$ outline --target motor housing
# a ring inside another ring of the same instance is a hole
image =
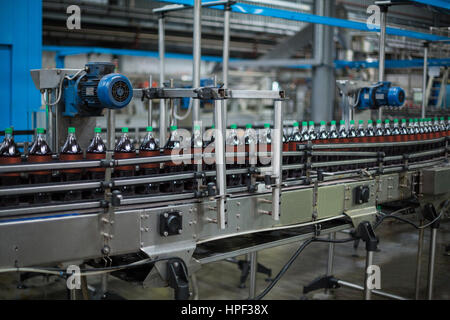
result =
[[[403,89],[399,87],[392,87],[390,82],[379,82],[374,85],[370,87],[361,88],[358,94],[358,102],[355,107],[360,110],[371,109],[377,109],[384,106],[395,107],[401,107],[405,100],[405,93]]]
[[[133,95],[133,89],[131,84],[127,77],[113,72],[115,68],[114,64],[107,62],[94,62],[86,64],[85,71],[72,79],[65,79],[64,86],[64,106],[63,115],[72,117],[77,116],[100,116],[104,108],[113,109],[120,109],[127,106],[131,102]]]

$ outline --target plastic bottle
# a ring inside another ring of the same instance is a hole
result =
[[[311,141],[315,141],[317,139],[318,135],[315,128],[315,123],[312,121],[309,122],[309,126],[308,133],[310,142]]]
[[[264,129],[262,129],[259,135],[259,140],[258,151],[261,153],[267,152],[271,152],[271,135],[270,124],[266,123],[265,125],[264,123]],[[259,162],[260,166],[269,166],[270,164],[270,156],[268,155],[259,155]]]
[[[253,165],[257,165],[257,156],[256,156],[258,140],[256,131],[253,129],[251,124],[246,124],[246,129],[244,135],[245,153],[246,151],[247,155],[245,159],[245,164],[247,168],[249,168]],[[251,184],[251,175],[248,173],[244,175],[244,184],[248,186]]]
[[[36,136],[34,141],[30,147],[28,155],[27,162],[31,163],[46,162],[52,162],[52,152],[46,141],[44,132],[44,128],[36,128]],[[51,182],[52,175],[51,171],[35,171],[29,173],[30,183],[46,183]],[[43,192],[34,194],[34,202],[40,203],[47,202],[51,201],[51,195],[48,193],[41,193]]]
[[[238,164],[238,158],[236,154],[240,151],[242,152],[241,148],[242,142],[239,138],[237,131],[237,124],[232,124],[229,131],[227,132],[226,143],[226,153],[232,153],[235,155],[232,157],[226,157],[226,165],[227,169],[235,169],[240,168],[242,164]],[[238,186],[242,184],[242,177],[240,174],[236,174],[227,174],[227,186],[233,187]]]
[[[338,143],[339,134],[338,133],[336,125],[336,121],[332,120],[330,124],[330,129],[328,135],[328,142],[329,144],[333,144]],[[335,156],[329,156],[328,158],[327,156],[327,161],[337,161],[339,157]],[[327,167],[327,171],[336,171],[337,169],[336,165],[331,167]],[[334,151],[337,149],[333,149],[329,151]]]
[[[301,144],[302,139],[302,135],[299,128],[299,124],[298,122],[294,122],[293,126],[293,130],[288,140],[289,140],[289,151],[294,152],[298,151],[297,148],[298,145]],[[289,177],[292,178],[297,178],[301,176],[301,170],[299,169],[294,169],[289,171]],[[301,162],[301,157],[297,156],[293,156],[289,158],[289,163],[292,164],[300,164]]]
[[[83,160],[83,154],[82,150],[77,141],[75,133],[75,128],[69,126],[67,139],[61,149],[59,159],[61,161],[79,161]],[[82,169],[66,169],[61,171],[61,177],[62,181],[76,181],[81,180]],[[70,190],[63,193],[64,197],[62,198],[67,201],[72,200],[81,200],[81,191]]]
[[[215,127],[216,126],[212,125],[210,130],[207,131],[208,134],[204,141],[203,147],[205,159],[204,157],[204,165],[205,171],[216,171],[215,160],[213,157],[215,149],[214,150],[215,132]],[[216,182],[216,177],[215,175],[213,176],[207,176],[206,178],[206,182],[209,183],[211,182],[214,183]]]
[[[106,146],[101,136],[101,128],[95,128],[94,131],[95,134],[89,145],[86,150],[86,160],[98,160],[105,159],[106,155]],[[88,168],[86,171],[87,178],[93,180],[99,180],[104,181],[105,177],[105,168]],[[104,188],[100,187],[86,193],[86,198],[100,199],[104,197]]]
[[[155,157],[160,156],[160,148],[154,136],[152,127],[148,126],[146,129],[146,135],[142,143],[139,148],[139,157]],[[160,173],[160,165],[159,161],[154,163],[149,163],[140,165],[140,174],[147,176],[155,175]],[[144,185],[139,187],[137,191],[142,194],[154,194],[159,193],[159,189],[160,185],[157,181],[153,183],[148,183]]]
[[[168,156],[172,155],[173,156],[181,155],[183,152],[183,148],[181,144],[181,138],[179,135],[177,126],[170,126],[170,136],[164,148],[164,155]],[[172,192],[179,193],[184,191],[184,180],[172,180],[172,181],[161,183],[161,190],[164,192]],[[174,174],[172,173],[183,171],[184,166],[172,161],[169,161],[164,163],[164,172],[167,173]]]
[[[136,157],[136,151],[128,135],[129,130],[125,126],[122,130],[122,135],[116,145],[114,152],[114,160],[123,159],[128,159]],[[127,166],[119,166],[115,168],[114,173],[114,177],[127,177],[134,176],[135,172],[135,165],[129,165]],[[132,195],[134,192],[134,186],[123,186],[119,188],[123,195]]]
[[[5,136],[3,141],[0,146],[0,165],[15,164],[21,164],[21,156],[13,137],[13,128],[5,128]],[[6,173],[0,174],[0,182],[1,186],[5,186],[20,185],[20,172],[15,172],[13,173]],[[0,203],[5,206],[12,205],[17,205],[19,202],[19,196],[5,196],[0,199]]]
[[[341,144],[345,144],[349,143],[348,134],[345,123],[345,120],[340,120],[340,123],[338,135],[338,143]],[[338,159],[339,161],[343,161],[347,160],[347,157],[345,156],[339,156]],[[340,165],[338,168],[338,170],[346,170],[346,166],[344,165]],[[336,149],[336,151],[349,151],[346,149]]]
[[[375,131],[373,125],[373,121],[369,119],[367,122],[367,126],[366,133],[367,141],[371,143],[374,142],[376,142],[375,133]]]
[[[319,131],[317,136],[316,143],[325,144],[329,143],[328,142],[328,136],[327,125],[325,121],[320,121]],[[313,161],[322,162],[326,162],[328,158],[325,156],[316,156],[318,157],[313,157]],[[330,151],[325,149],[321,151]],[[326,168],[322,168],[326,170],[328,169]]]

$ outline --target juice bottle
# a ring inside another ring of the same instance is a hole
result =
[[[31,163],[44,162],[52,162],[52,152],[46,141],[44,132],[44,128],[36,128],[36,136],[29,150],[27,162]],[[30,182],[34,184],[47,183],[51,182],[52,176],[51,171],[35,171],[29,173]],[[38,193],[34,194],[34,202],[39,203],[47,202],[51,201],[51,194],[43,192]]]
[[[5,137],[3,141],[0,146],[0,165],[15,164],[21,164],[21,156],[13,137],[13,128],[5,128]],[[15,172],[13,173],[6,173],[0,174],[0,182],[1,186],[5,186],[20,185],[20,172]],[[0,199],[0,203],[5,206],[10,205],[17,205],[19,202],[19,196],[5,196]]]
[[[101,136],[101,128],[94,128],[94,136],[86,150],[86,160],[98,160],[105,159],[106,155],[106,146]],[[105,177],[105,168],[88,168],[86,171],[87,178],[91,180],[99,180],[104,181]],[[100,199],[104,197],[104,188],[100,187],[90,191],[86,192],[86,197],[93,199]]]
[[[153,157],[160,156],[160,149],[158,144],[153,134],[153,129],[150,125],[146,129],[146,135],[142,143],[139,148],[139,157]],[[154,162],[140,165],[140,170],[142,175],[149,176],[155,175],[160,173],[160,162]],[[159,188],[160,186],[158,182],[148,183],[138,188],[138,192],[142,194],[154,194],[159,193]]]

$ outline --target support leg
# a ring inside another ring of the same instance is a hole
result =
[[[428,277],[427,296],[428,300],[432,300],[433,292],[434,268],[435,266],[436,242],[437,236],[437,228],[431,228],[430,250],[429,256]]]
[[[257,253],[256,251],[250,253],[250,278],[249,295],[249,299],[254,299],[256,295],[256,286],[257,266]]]
[[[416,271],[415,292],[415,300],[419,300],[420,296],[420,279],[422,263],[421,260],[423,248],[424,230],[425,229],[420,229],[419,232],[418,246],[417,253]],[[422,219],[420,224],[421,226],[423,225],[423,221]]]

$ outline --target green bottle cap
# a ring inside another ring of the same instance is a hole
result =
[[[101,133],[101,128],[97,127],[94,129],[95,134],[96,133]]]
[[[414,122],[418,122],[418,118],[414,118]]]
[[[410,123],[414,121],[413,120],[411,117],[409,120]]]
[[[320,125],[326,125],[326,122],[324,121],[320,121]]]
[[[215,129],[215,125],[213,124],[211,127],[211,129]]]
[[[331,123],[331,125],[336,125],[336,121],[332,120]]]
[[[298,127],[299,126],[299,122],[294,122],[293,127]]]
[[[44,133],[44,129],[42,128],[37,128],[36,131],[38,134],[43,134]]]
[[[170,126],[170,131],[174,131],[177,130],[177,126]]]
[[[378,124],[381,124],[382,123],[381,119],[379,119],[375,122]]]
[[[246,129],[251,129],[252,128],[252,124],[246,124]]]
[[[68,129],[68,133],[75,133],[75,128],[73,127],[69,127]]]
[[[309,125],[312,126],[316,125],[315,124],[314,121],[309,121]]]
[[[353,124],[354,126],[355,122],[354,120],[350,120],[350,124]]]
[[[303,121],[302,124],[302,126],[306,127],[308,124],[308,122],[307,121]],[[449,119],[450,119],[450,118],[449,117]]]
[[[370,118],[367,122],[369,123],[367,124],[373,124],[373,122]]]
[[[146,129],[147,132],[152,132],[153,131],[153,127],[152,126],[148,126]]]
[[[345,120],[340,120],[340,125],[345,125]]]
[[[359,124],[364,124],[364,121],[363,120],[359,120]]]
[[[394,119],[394,123],[398,123],[399,122],[398,119]]]
[[[389,124],[390,123],[389,119],[386,119],[385,122],[385,124]]]
[[[10,128],[6,128],[5,130],[5,134],[12,134],[13,130],[13,129],[9,127]]]
[[[423,122],[423,118],[422,118],[418,120],[420,121],[418,122]]]
[[[122,129],[122,133],[128,133],[129,131],[130,130],[126,127],[125,127],[123,128]]]
[[[402,119],[401,121],[402,123],[406,123],[406,119]]]
[[[444,117],[440,117],[440,120],[444,120]],[[437,119],[436,118],[436,120],[437,120]]]
[[[230,128],[233,129],[237,129],[237,124],[231,124]]]
[[[434,121],[437,121],[438,119],[438,117],[436,117],[435,116]],[[441,121],[443,118],[444,117],[441,117]]]
[[[194,130],[198,131],[202,129],[201,128],[199,125],[194,125]]]
[[[264,126],[264,128],[270,128],[270,124],[269,123],[265,123]]]

